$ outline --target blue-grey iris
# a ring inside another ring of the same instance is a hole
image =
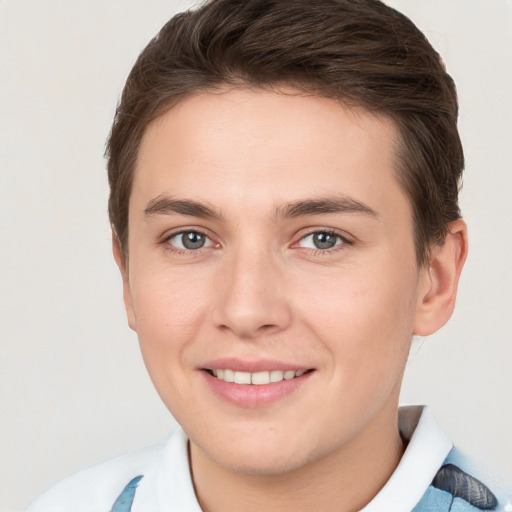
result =
[[[198,249],[203,247],[206,241],[206,237],[201,233],[190,231],[192,232],[186,232],[182,234],[182,243],[185,248],[193,250],[194,249]]]
[[[338,236],[328,233],[320,232],[313,235],[313,242],[316,248],[321,249],[328,249],[332,248],[337,244]]]

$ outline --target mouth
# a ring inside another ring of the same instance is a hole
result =
[[[266,407],[284,399],[288,396],[295,396],[301,390],[311,389],[311,383],[315,382],[314,376],[317,372],[317,368],[308,367],[300,364],[268,359],[250,360],[235,358],[219,358],[206,362],[200,368],[205,384],[214,394],[223,401],[244,409]]]
[[[282,381],[295,379],[313,371],[313,369],[305,370],[274,370],[254,372],[237,371],[226,368],[217,368],[215,369],[206,369],[206,372],[220,380],[229,383],[233,383],[243,385],[251,385],[258,386],[281,382]]]

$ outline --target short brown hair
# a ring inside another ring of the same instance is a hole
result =
[[[458,195],[464,159],[457,127],[458,104],[455,87],[439,56],[416,26],[404,15],[376,0],[209,0],[197,9],[178,14],[169,21],[141,53],[129,75],[117,110],[107,146],[108,174],[110,187],[109,214],[112,227],[120,242],[123,253],[127,257],[128,225],[128,207],[139,145],[148,124],[187,95],[224,86],[264,88],[286,85],[314,94],[383,113],[395,121],[400,133],[397,176],[412,204],[417,259],[420,266],[428,261],[429,250],[433,243],[442,242],[448,230],[448,223],[459,218]]]

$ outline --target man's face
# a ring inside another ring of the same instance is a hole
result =
[[[390,120],[359,109],[350,110],[331,100],[297,94],[240,90],[191,95],[149,126],[140,147],[129,211],[129,263],[125,273],[125,297],[130,325],[137,331],[145,363],[161,397],[190,438],[192,448],[225,468],[269,475],[293,469],[356,446],[369,448],[369,442],[384,442],[396,425],[396,410],[400,385],[412,333],[424,274],[417,269],[410,204],[396,179],[394,153],[398,133]]]

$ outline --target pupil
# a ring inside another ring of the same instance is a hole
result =
[[[188,249],[197,249],[203,247],[205,242],[205,236],[199,233],[195,232],[190,232],[182,234],[182,242],[184,247]]]
[[[322,249],[328,249],[336,246],[337,236],[326,233],[316,233],[313,238],[314,244],[317,248]]]

